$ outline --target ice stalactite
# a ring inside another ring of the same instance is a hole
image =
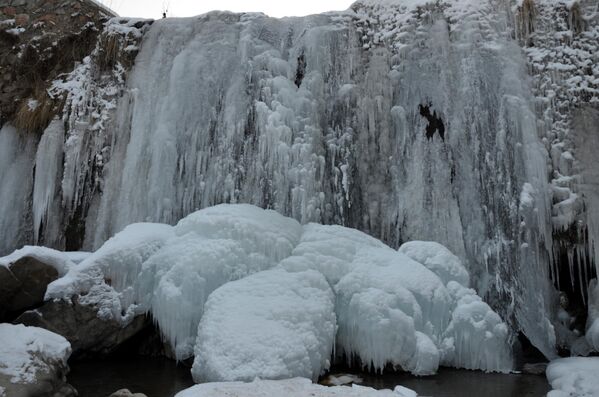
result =
[[[36,138],[31,135],[21,134],[12,126],[7,124],[0,128],[0,229],[2,233],[0,240],[0,252],[5,252],[28,243],[32,240],[31,219],[31,196],[35,158]]]
[[[33,223],[34,243],[50,246],[60,245],[60,241],[45,241],[40,239],[40,235],[59,237],[62,233],[58,230],[47,231],[42,233],[45,228],[59,228],[62,220],[55,217],[60,213],[60,183],[62,179],[64,132],[64,124],[59,120],[53,120],[43,133],[36,153],[32,208],[33,216]]]

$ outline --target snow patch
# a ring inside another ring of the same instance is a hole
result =
[[[261,380],[257,379],[250,383],[237,382],[207,383],[194,386],[178,393],[175,397],[219,397],[223,396],[234,397],[270,397],[275,396],[298,397],[312,396],[313,397],[416,397],[416,393],[409,389],[398,385],[394,391],[388,390],[376,390],[372,388],[355,385],[330,387],[314,384],[309,379],[301,378],[295,378],[284,380]]]
[[[599,357],[571,357],[554,360],[547,367],[546,374],[548,380],[554,390],[548,393],[547,397],[599,397]]]

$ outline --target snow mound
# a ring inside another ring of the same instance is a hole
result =
[[[381,371],[388,362],[418,375],[427,375],[435,373],[439,364],[439,352],[431,338],[438,340],[449,320],[451,298],[438,277],[422,265],[391,249],[363,249],[356,256],[354,270],[343,277],[335,287],[339,328],[337,342],[341,350],[349,359],[355,355],[361,359],[364,365],[372,366]]]
[[[219,205],[195,212],[181,220],[175,228],[176,235],[181,236],[191,232],[208,239],[227,239],[236,241],[249,253],[256,255],[263,255],[265,259],[274,265],[290,254],[300,239],[302,231],[301,225],[292,218],[285,217],[272,210],[264,210],[256,206],[245,204],[237,204],[233,205]]]
[[[416,397],[416,393],[404,387],[398,386],[395,391],[387,390],[376,390],[371,388],[355,385],[349,386],[340,386],[330,387],[314,384],[309,379],[301,378],[293,378],[295,379],[277,380],[261,380],[257,379],[250,383],[237,382],[207,383],[194,386],[178,393],[175,397],[219,397],[223,396],[234,397],[270,397],[275,396],[298,397],[312,396],[313,397]]]
[[[399,252],[422,264],[440,277],[442,281],[446,284],[450,281],[455,281],[465,287],[469,287],[469,274],[462,264],[459,258],[441,244],[435,242],[415,241],[405,243],[399,248]]]
[[[329,368],[336,328],[333,292],[322,275],[314,271],[291,273],[281,269],[273,269],[254,274],[244,279],[226,284],[215,291],[209,298],[205,308],[205,313],[199,325],[194,365],[192,371],[195,382],[240,380],[249,381],[255,378],[280,379],[300,376],[315,379]]]
[[[335,284],[353,268],[355,256],[359,249],[369,247],[388,248],[384,243],[360,231],[340,226],[315,224],[311,223],[304,226],[300,241],[293,251],[292,256],[281,262],[281,266],[289,270],[301,270],[312,269],[321,272],[333,286]]]
[[[63,337],[47,330],[35,327],[27,327],[21,324],[17,325],[2,323],[0,327],[0,370],[0,382],[6,377],[13,384],[31,384],[36,382],[37,377],[41,374],[52,372],[51,367],[56,365],[66,368],[68,359],[71,353],[70,343]],[[4,387],[9,385],[0,385]]]
[[[548,366],[546,372],[547,378],[553,389],[546,397],[599,397],[599,357],[571,357],[554,360]]]

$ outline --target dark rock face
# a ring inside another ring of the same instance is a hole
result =
[[[98,317],[96,307],[88,305],[80,305],[75,298],[73,302],[57,301],[48,301],[42,307],[24,313],[16,319],[14,323],[21,323],[25,325],[41,327],[61,335],[69,341],[73,350],[72,358],[80,358],[88,356],[107,355],[116,350],[119,346],[150,325],[150,319],[144,316],[138,316],[131,323],[124,327],[119,323],[113,320],[103,320]]]
[[[0,265],[0,321],[4,321],[28,309],[41,305],[43,302],[46,289],[49,283],[50,283],[58,278],[58,273],[55,268],[32,257],[25,256],[14,262],[8,268]]]
[[[12,121],[19,127],[23,127],[34,132],[44,128],[61,107],[61,103],[55,103],[47,97],[45,90],[53,79],[61,73],[71,71],[76,62],[80,62],[93,48],[104,21],[113,16],[93,2],[87,1],[33,0],[22,1],[11,0],[1,0],[0,5],[0,125],[7,121]],[[28,106],[31,99],[40,104],[32,111]]]

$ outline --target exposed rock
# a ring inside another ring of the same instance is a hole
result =
[[[527,374],[540,375],[544,375],[547,368],[548,363],[525,363],[523,367],[522,372]]]
[[[133,393],[127,389],[121,389],[110,395],[109,397],[148,397],[144,394],[140,393]]]
[[[25,310],[41,305],[43,302],[44,295],[48,284],[58,278],[58,272],[54,267],[28,255],[17,260],[8,267],[0,266],[0,320],[4,321],[12,316],[17,315]]]
[[[149,318],[142,316],[137,317],[124,327],[115,320],[104,320],[98,317],[97,308],[92,305],[81,305],[76,298],[72,302],[60,301],[48,301],[41,308],[25,312],[15,320],[15,322],[44,328],[64,336],[71,344],[74,357],[80,357],[110,354],[122,344],[151,324]]]
[[[0,125],[7,121],[12,121],[21,127],[34,127],[30,132],[36,132],[44,127],[60,109],[61,103],[53,103],[45,92],[51,82],[60,74],[72,70],[76,62],[80,62],[94,47],[97,36],[102,29],[103,22],[114,15],[108,9],[92,1],[29,0],[0,2],[0,71],[11,71],[13,79],[0,81]],[[27,103],[32,99],[48,106],[33,110],[28,110]],[[27,124],[32,120],[40,121],[34,125]],[[9,33],[11,29],[18,29],[16,34]]]
[[[22,325],[0,324],[0,372],[0,395],[8,397],[66,397],[77,396],[75,389],[66,382],[66,375],[69,369],[67,363],[71,350],[68,341],[60,336],[39,328],[31,327],[26,327]]]

